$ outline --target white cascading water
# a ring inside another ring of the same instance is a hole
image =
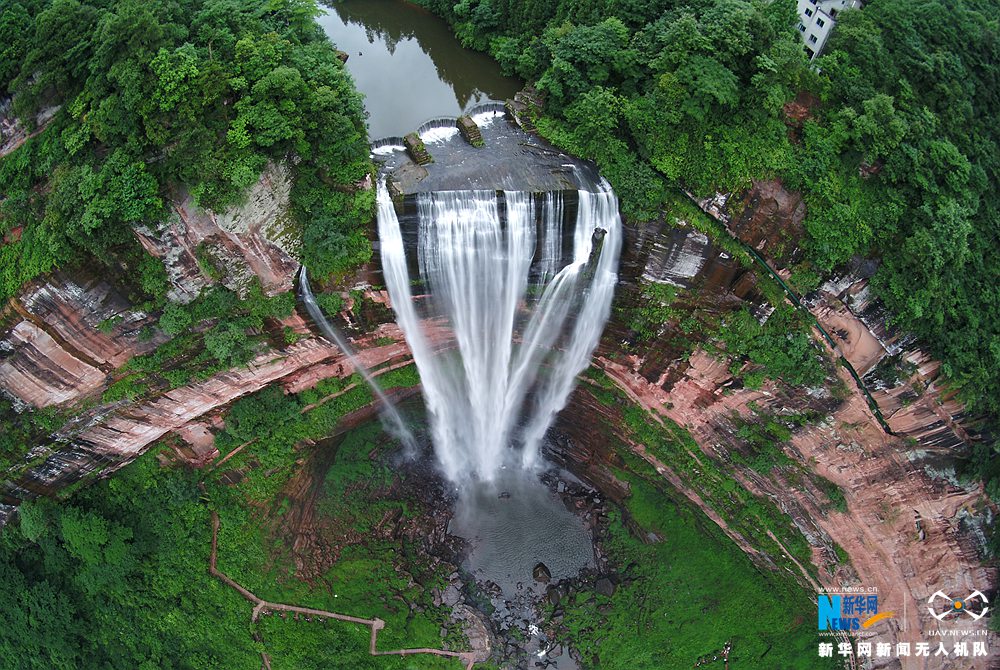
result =
[[[436,454],[446,475],[455,483],[475,479],[489,481],[514,458],[526,469],[534,465],[546,430],[568,399],[577,375],[585,369],[608,317],[617,276],[616,271],[621,241],[621,225],[615,196],[605,184],[600,192],[580,191],[571,260],[562,260],[562,194],[548,193],[538,215],[531,193],[505,191],[503,217],[495,191],[436,192],[418,195],[418,267],[428,294],[420,301],[428,307],[422,318],[414,302],[400,224],[385,184],[378,185],[378,220],[383,270],[397,320],[406,335],[420,373]],[[449,327],[456,347],[437,352],[424,327],[432,323]],[[599,254],[591,255],[595,228],[606,232]],[[536,272],[531,272],[536,246],[541,247]],[[541,218],[541,245],[537,244],[536,219]]]
[[[326,339],[338,347],[350,361],[355,371],[359,373],[380,402],[380,415],[385,429],[402,443],[407,453],[416,455],[417,442],[400,415],[368,370],[360,361],[346,340],[327,319],[316,300],[311,288],[306,267],[302,266],[300,273],[300,295],[310,316],[321,331]]]

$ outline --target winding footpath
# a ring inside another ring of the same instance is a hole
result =
[[[369,653],[373,656],[385,656],[389,655],[404,656],[427,654],[458,659],[464,664],[465,670],[471,670],[476,662],[474,652],[462,652],[425,648],[381,651],[377,650],[377,633],[385,627],[385,622],[380,619],[367,619],[316,609],[265,601],[229,577],[217,568],[217,551],[219,522],[218,513],[211,511],[212,532],[209,571],[212,575],[241,594],[246,599],[255,605],[250,620],[255,623],[262,613],[270,611],[284,611],[359,624],[368,626],[371,631]],[[264,668],[271,670],[270,657],[262,651],[262,660]]]

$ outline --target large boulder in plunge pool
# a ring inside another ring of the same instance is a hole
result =
[[[545,564],[540,562],[541,563],[536,564],[532,571],[533,577],[536,581],[543,583],[548,583],[551,579],[551,575],[550,571]]]

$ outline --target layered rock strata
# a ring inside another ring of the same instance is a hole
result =
[[[173,202],[171,215],[158,225],[138,227],[135,233],[147,251],[164,261],[171,287],[169,299],[184,303],[194,299],[202,289],[217,280],[230,289],[243,294],[255,278],[259,280],[266,294],[272,296],[292,289],[301,243],[299,233],[288,211],[292,177],[287,165],[270,163],[247,193],[244,203],[223,213],[217,213],[200,208],[189,194],[184,194]]]

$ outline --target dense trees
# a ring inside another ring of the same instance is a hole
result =
[[[134,224],[161,219],[167,199],[183,186],[204,206],[219,209],[237,202],[269,160],[294,160],[293,214],[304,230],[306,261],[317,275],[339,270],[368,257],[370,249],[361,230],[373,207],[370,194],[355,194],[350,185],[364,178],[369,168],[363,106],[333,48],[312,18],[319,12],[314,0],[272,0],[254,4],[233,0],[19,0],[5,4],[0,25],[0,87],[13,94],[13,110],[32,128],[39,110],[60,107],[46,131],[0,162],[0,236],[22,227],[21,239],[0,246],[0,294],[11,295],[26,279],[87,254],[109,265],[141,269],[146,294],[162,300],[165,276],[150,267],[130,230]]]
[[[805,196],[808,263],[793,269],[802,277],[828,273],[858,254],[883,258],[873,286],[901,326],[919,335],[945,363],[945,370],[974,412],[1000,413],[1000,261],[995,253],[1000,226],[1000,205],[994,192],[1000,161],[997,139],[1000,47],[995,7],[982,0],[871,0],[863,10],[842,12],[824,56],[811,67],[804,55],[792,0],[761,2],[742,0],[605,0],[600,2],[524,0],[420,0],[450,21],[465,44],[490,50],[505,68],[535,82],[547,96],[546,116],[538,128],[557,143],[597,162],[619,192],[627,214],[656,217],[664,186],[680,185],[704,195],[715,190],[740,191],[754,179],[778,177]],[[799,96],[807,116],[800,121],[787,118],[783,106]]]
[[[161,472],[152,454],[78,497],[72,505],[44,500],[23,505],[18,519],[0,535],[0,591],[5,624],[0,631],[0,666],[16,670],[89,667],[120,668],[259,668],[261,659],[247,632],[247,607],[238,594],[214,580],[206,571],[210,532],[207,513],[200,501],[195,476],[179,471]]]

